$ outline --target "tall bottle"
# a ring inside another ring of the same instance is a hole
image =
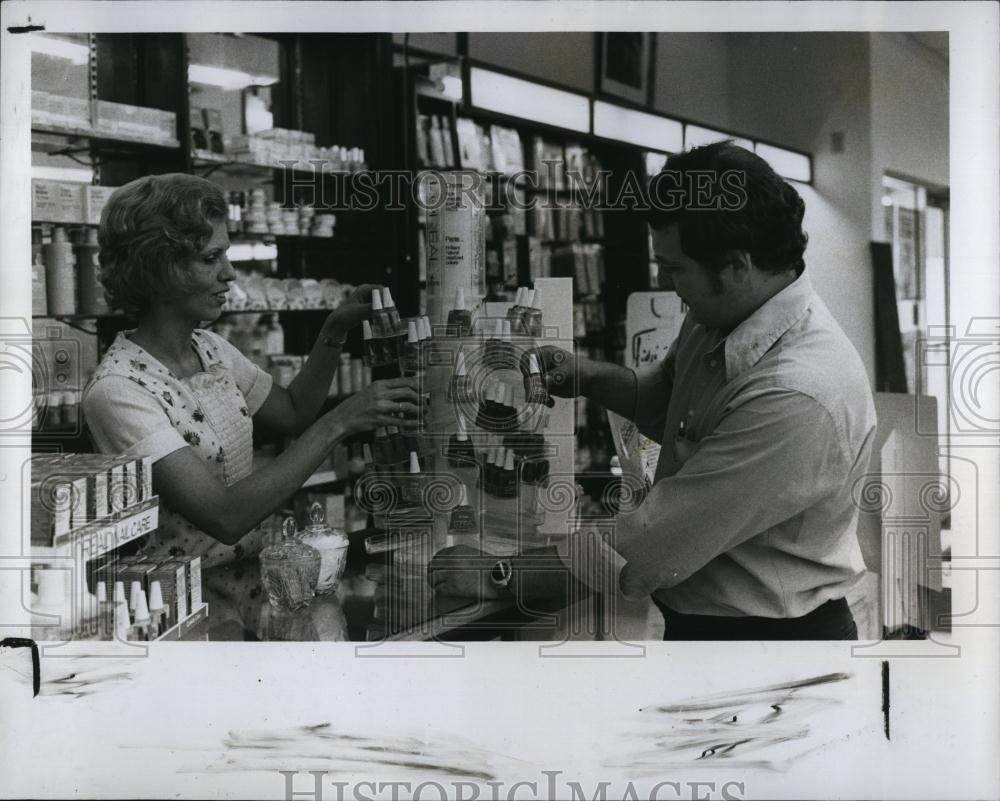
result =
[[[84,241],[76,246],[77,279],[79,298],[79,313],[84,314],[102,315],[110,312],[105,299],[104,291],[99,279],[99,268],[98,257],[99,249],[97,228],[87,228]]]
[[[66,229],[60,226],[55,226],[52,233],[52,241],[43,246],[46,271],[46,279],[48,314],[54,316],[65,316],[75,314],[77,310],[73,247],[68,239]]]
[[[36,316],[44,316],[48,313],[46,279],[46,267],[42,231],[38,228],[32,228],[31,266],[32,284],[32,314]]]

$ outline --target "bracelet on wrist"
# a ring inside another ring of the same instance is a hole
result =
[[[320,338],[320,342],[325,346],[333,348],[342,348],[346,341],[346,335],[340,338],[321,333]]]

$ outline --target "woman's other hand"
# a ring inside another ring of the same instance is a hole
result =
[[[337,339],[344,339],[349,331],[371,316],[371,299],[373,290],[382,288],[377,284],[362,284],[353,290],[349,296],[334,310],[329,314],[324,324],[323,333]]]
[[[369,386],[347,398],[328,414],[337,418],[345,433],[349,435],[370,431],[382,426],[394,425],[403,428],[415,428],[418,424],[419,403],[418,380],[414,378],[397,378],[371,382]]]

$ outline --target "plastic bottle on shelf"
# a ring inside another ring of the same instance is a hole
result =
[[[151,618],[147,598],[145,592],[141,587],[135,588],[138,582],[134,582],[132,592],[135,597],[134,611],[133,616],[133,624],[130,639],[143,641],[149,639]]]
[[[106,302],[103,288],[99,279],[99,267],[98,256],[99,252],[98,233],[96,228],[91,227],[86,229],[84,241],[76,245],[75,249],[76,253],[77,275],[79,306],[79,313],[91,315],[101,315],[110,313]]]
[[[32,315],[37,316],[44,316],[48,313],[46,279],[46,269],[42,231],[38,228],[32,228],[31,266],[32,284]]]
[[[54,316],[75,315],[77,310],[76,287],[73,247],[67,237],[66,229],[60,226],[55,226],[52,232],[52,241],[43,246],[46,275],[47,301],[48,314]]]
[[[456,291],[454,308],[449,311],[446,329],[448,336],[461,337],[466,337],[470,335],[472,326],[472,316],[470,311],[466,307],[464,288],[459,286]]]
[[[284,330],[278,319],[278,315],[271,315],[269,324],[266,331],[265,344],[265,353],[269,355],[285,354],[285,343]]]

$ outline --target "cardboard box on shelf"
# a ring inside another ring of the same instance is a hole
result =
[[[90,99],[72,97],[34,90],[32,94],[31,116],[32,124],[36,124],[80,128],[90,128]]]
[[[32,220],[36,222],[71,223],[82,223],[84,219],[83,196],[83,184],[37,179],[32,179]]]
[[[118,187],[112,187],[88,185],[83,187],[83,215],[84,221],[88,224],[96,225],[100,223],[101,214],[111,195],[115,192]]]
[[[176,113],[169,111],[102,100],[97,100],[97,129],[101,132],[134,136],[147,136],[153,139],[165,140],[176,137]]]

